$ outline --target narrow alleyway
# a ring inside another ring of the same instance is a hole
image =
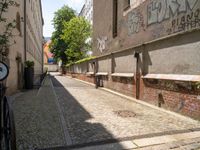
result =
[[[130,141],[136,139],[140,139],[166,135],[181,134],[191,132],[200,133],[200,123],[191,119],[174,116],[164,112],[130,101],[126,99],[102,90],[96,89],[92,86],[70,78],[57,74],[53,74],[50,78],[52,80],[46,80],[42,88],[38,91],[33,91],[21,94],[20,96],[16,97],[13,105],[14,107],[15,113],[18,147],[22,149],[25,147],[30,149],[35,147],[40,148],[59,147],[65,146],[80,147],[92,145],[98,145],[120,141]],[[114,149],[124,149],[123,145],[117,144]],[[200,134],[194,136],[200,138]],[[197,142],[200,142],[200,139],[196,139]],[[173,142],[173,140],[169,140],[168,142]]]

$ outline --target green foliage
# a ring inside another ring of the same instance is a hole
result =
[[[64,24],[63,34],[61,37],[68,45],[65,51],[66,56],[67,54],[68,63],[72,63],[77,61],[86,57],[86,53],[88,49],[89,45],[90,46],[86,41],[91,35],[91,26],[87,20],[86,20],[82,17],[75,17],[68,22],[64,22],[63,26]]]
[[[79,64],[85,62],[92,60],[96,58],[95,56],[91,56],[93,57],[88,57],[80,60],[76,62],[75,63],[75,64]]]
[[[93,57],[89,57],[79,60],[78,61],[67,64],[66,67],[68,67],[74,64],[78,64],[92,60],[96,58],[95,56],[91,56]]]
[[[9,46],[13,45],[12,44],[11,42],[10,44],[10,40],[13,36],[12,32],[13,30],[16,26],[16,21],[14,20],[10,22],[8,22],[7,18],[4,17],[4,12],[5,14],[8,10],[10,6],[12,6],[19,7],[19,3],[18,5],[14,0],[2,0],[0,3],[0,23],[4,29],[0,31],[0,53],[3,60],[7,59],[7,57],[9,53]],[[17,43],[15,42],[15,40],[13,44]]]
[[[25,62],[25,67],[28,68],[33,68],[34,66],[34,61],[28,61],[30,60],[26,61]]]
[[[64,66],[67,62],[67,57],[65,53],[65,51],[68,46],[68,44],[64,42],[64,41],[60,36],[62,35],[62,31],[64,28],[63,22],[65,22],[70,21],[74,16],[75,18],[75,11],[67,6],[66,5],[64,6],[56,12],[53,20],[53,24],[55,29],[55,32],[53,34],[51,39],[52,41],[50,45],[50,49],[53,54],[56,61],[61,60],[62,60]]]

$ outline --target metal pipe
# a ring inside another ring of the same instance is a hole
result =
[[[28,0],[24,0],[24,62],[25,62],[27,58],[26,55],[26,49],[27,45],[26,36],[26,30],[27,32],[26,23],[27,20],[26,15],[26,1]]]

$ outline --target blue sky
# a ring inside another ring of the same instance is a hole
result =
[[[52,33],[54,30],[52,24],[52,20],[54,16],[54,12],[63,6],[64,4],[67,5],[72,8],[78,12],[80,12],[81,9],[84,3],[84,0],[41,0],[42,2],[43,13],[44,23],[45,23],[44,26],[43,31],[44,37],[50,37]]]

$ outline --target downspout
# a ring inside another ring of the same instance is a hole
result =
[[[27,20],[26,15],[26,0],[24,0],[24,62],[25,62],[27,58],[26,55],[26,49],[27,45],[26,36],[26,30],[27,32],[26,23]]]
[[[41,17],[42,23],[42,47],[41,45],[42,49],[42,61],[41,59],[42,63],[42,75],[44,72],[44,50],[43,39],[44,41],[43,32],[44,21],[43,17],[42,6],[41,0],[39,0],[40,10]]]

